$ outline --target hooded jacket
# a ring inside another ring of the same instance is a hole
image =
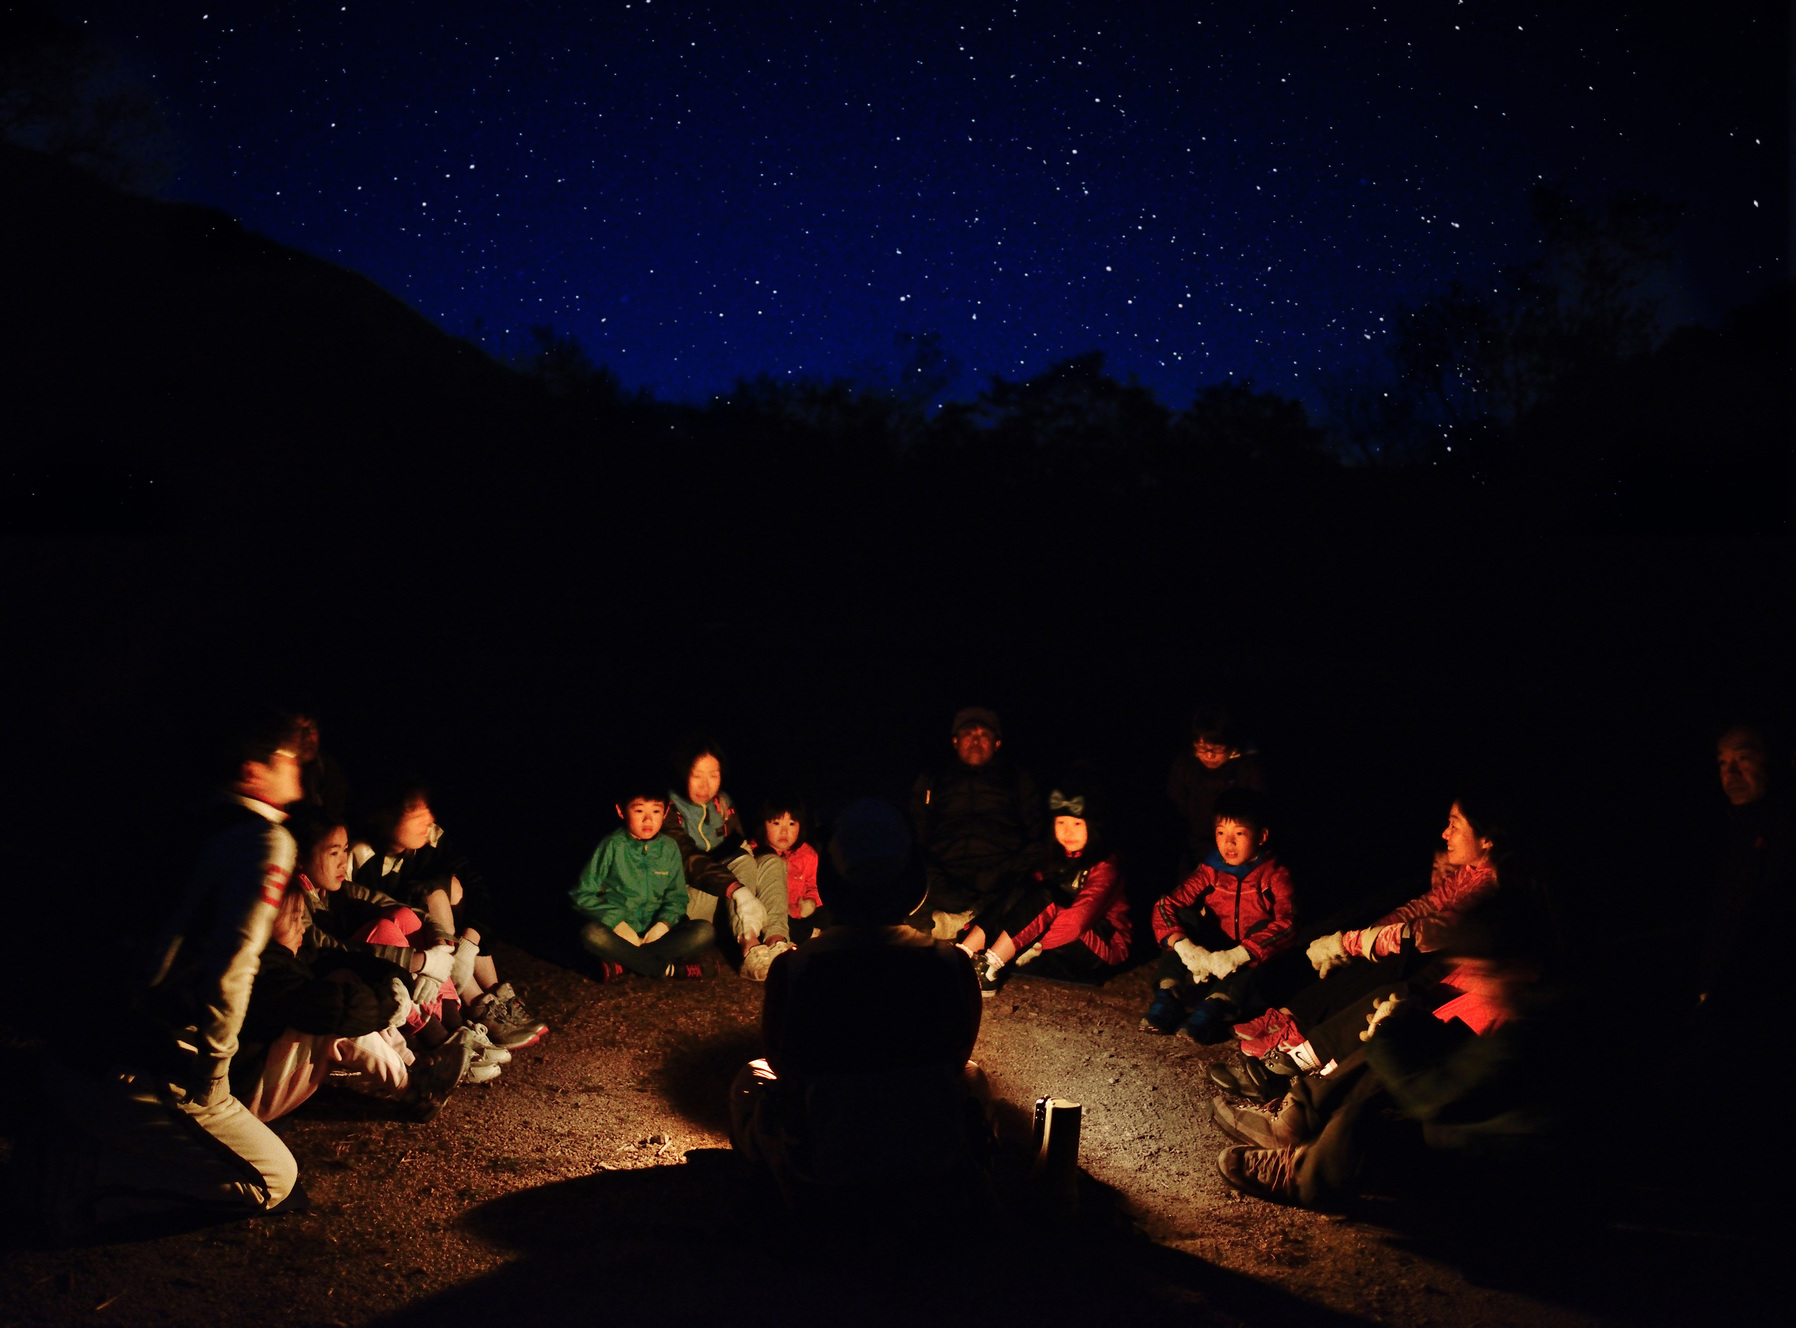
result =
[[[1184,932],[1175,910],[1200,906],[1209,910],[1228,937],[1248,950],[1251,964],[1258,964],[1290,947],[1295,941],[1296,903],[1288,871],[1273,855],[1264,852],[1241,867],[1230,867],[1215,850],[1175,891],[1155,902],[1152,919],[1155,938],[1163,947]]]

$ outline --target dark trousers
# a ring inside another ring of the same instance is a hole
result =
[[[649,977],[663,977],[670,965],[683,962],[711,947],[716,939],[712,923],[689,918],[682,920],[656,941],[641,945],[633,945],[602,925],[591,921],[583,926],[580,938],[584,949],[602,960],[618,964],[630,971]]]
[[[807,917],[791,916],[788,921],[790,939],[795,944],[801,944],[812,936],[829,928],[833,923],[828,907],[824,906],[816,909]]]
[[[1261,996],[1261,977],[1259,969],[1250,963],[1239,968],[1220,981],[1210,979],[1198,985],[1198,995],[1204,999],[1219,998],[1228,1000],[1239,1012],[1263,1010],[1268,1003]],[[1175,915],[1185,936],[1198,946],[1211,951],[1221,951],[1234,948],[1237,942],[1229,938],[1211,913],[1197,908],[1176,908]],[[1156,968],[1156,982],[1170,980],[1183,985],[1194,981],[1193,976],[1173,948],[1165,948],[1161,952]]]
[[[1075,940],[1046,950],[1036,959],[1015,969],[1017,973],[1050,980],[1090,983],[1102,982],[1115,969],[1080,940]],[[1014,892],[1001,918],[986,928],[988,944],[1001,934],[1010,936],[1013,941],[1053,905],[1064,907],[1071,902],[1071,896],[1038,883],[1031,883]],[[1093,926],[1099,935],[1109,940],[1110,924],[1101,920]]]

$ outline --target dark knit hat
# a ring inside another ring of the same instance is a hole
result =
[[[987,707],[964,707],[956,712],[951,727],[951,737],[957,736],[963,730],[973,727],[983,727],[990,731],[995,738],[1002,738],[1001,724],[995,711]]]
[[[859,920],[887,923],[902,920],[920,905],[926,891],[907,819],[894,805],[878,799],[859,799],[847,805],[837,817],[820,869],[820,886],[836,911]]]

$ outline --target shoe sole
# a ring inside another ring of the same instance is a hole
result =
[[[1149,1033],[1156,1036],[1167,1037],[1177,1031],[1175,1027],[1162,1028],[1154,1024],[1150,1020],[1143,1018],[1138,1025],[1138,1031]]]

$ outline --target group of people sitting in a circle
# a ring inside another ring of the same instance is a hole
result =
[[[599,980],[703,978],[708,960],[763,983],[764,1056],[744,1068],[730,1091],[732,1143],[794,1202],[831,1196],[861,1203],[879,1185],[909,1194],[989,1195],[994,1149],[989,1095],[972,1055],[986,998],[1015,978],[1100,985],[1134,961],[1136,933],[1103,786],[1089,765],[1074,765],[1045,793],[1002,753],[1002,723],[990,709],[964,708],[949,726],[954,760],[916,780],[908,813],[868,798],[836,808],[822,837],[797,793],[769,795],[748,823],[723,787],[724,756],[708,741],[681,751],[668,778],[645,772],[616,789],[617,828],[599,843],[568,894]],[[336,1077],[429,1120],[458,1084],[490,1082],[548,1031],[498,971],[483,879],[437,824],[422,786],[399,787],[353,829],[342,811],[342,782],[308,718],[269,712],[238,728],[221,763],[222,789],[195,825],[180,902],[153,951],[134,1054],[101,1091],[65,1084],[66,1109],[41,1143],[34,1201],[65,1234],[184,1205],[267,1212],[304,1202],[291,1152],[267,1126]],[[1208,1118],[1233,1142],[1218,1159],[1229,1186],[1265,1198],[1324,1207],[1344,1202],[1432,1147],[1485,1148],[1542,1127],[1512,1035],[1550,1005],[1559,936],[1538,875],[1520,866],[1508,814],[1490,795],[1466,789],[1451,803],[1426,889],[1399,907],[1341,928],[1304,932],[1292,874],[1277,856],[1259,756],[1219,711],[1201,711],[1167,785],[1187,833],[1188,868],[1145,918],[1156,950],[1140,1032],[1237,1050],[1208,1064]],[[1736,728],[1720,744],[1729,838],[1715,916],[1729,927],[1788,882],[1789,808],[1770,793],[1764,736]],[[1709,1009],[1740,1009],[1743,993],[1708,948],[1698,994]]]

